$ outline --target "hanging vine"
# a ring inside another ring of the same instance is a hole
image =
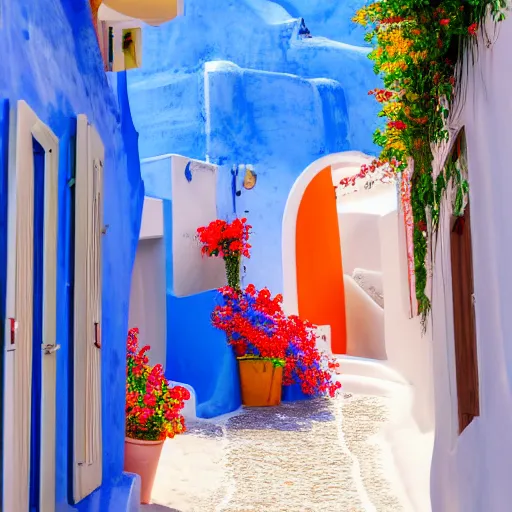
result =
[[[434,229],[437,225],[442,194],[454,170],[450,165],[435,179],[433,175],[431,147],[447,138],[446,121],[456,93],[460,92],[460,80],[456,75],[457,65],[467,48],[476,43],[480,26],[489,12],[497,23],[505,19],[507,0],[382,0],[359,10],[353,20],[367,28],[366,39],[374,48],[369,57],[374,63],[375,73],[382,77],[384,88],[368,92],[383,106],[379,116],[387,119],[386,126],[374,132],[374,142],[382,148],[380,160],[388,163],[397,172],[405,171],[409,157],[414,160],[414,172],[411,184],[411,203],[414,222],[414,265],[416,296],[419,312],[425,320],[430,310],[430,300],[426,292],[428,274],[426,264],[428,247],[427,216],[431,211]],[[458,189],[467,189],[467,182]]]

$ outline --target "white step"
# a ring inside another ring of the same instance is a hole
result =
[[[364,358],[345,355],[336,355],[334,356],[340,365],[340,373],[344,375],[350,375],[373,378],[402,384],[407,384],[407,381],[397,372],[388,366],[385,361],[380,361]]]
[[[342,392],[354,394],[379,396],[384,397],[394,396],[398,393],[404,392],[406,389],[406,385],[386,380],[376,378],[345,374],[336,375],[336,379],[342,384]]]

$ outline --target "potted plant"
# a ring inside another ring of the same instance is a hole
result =
[[[220,257],[224,259],[226,270],[228,286],[238,290],[240,287],[240,280],[241,262],[242,256],[249,258],[249,250],[252,246],[248,243],[251,226],[247,224],[247,218],[236,218],[233,222],[228,222],[218,219],[212,222],[208,226],[198,228],[197,232],[199,240],[202,246],[202,254],[212,257]]]
[[[334,395],[342,385],[333,379],[333,373],[340,364],[317,351],[314,326],[296,316],[286,316],[282,309],[282,295],[272,297],[268,289],[257,291],[253,284],[242,290],[240,284],[241,257],[248,257],[251,246],[248,242],[251,227],[243,217],[230,222],[215,220],[205,227],[199,227],[197,231],[203,254],[212,257],[221,257],[225,260],[228,286],[220,289],[220,300],[212,315],[213,326],[226,332],[228,343],[232,346],[237,357],[241,384],[242,403],[247,406],[268,406],[277,405],[281,402],[282,386],[298,385],[303,393],[309,396]]]
[[[212,317],[212,322],[215,327],[226,332],[228,342],[233,348],[238,360],[241,387],[242,403],[247,406],[267,406],[278,405],[281,401],[281,392],[284,368],[286,361],[286,349],[287,343],[277,331],[273,317],[279,310],[278,298],[272,299],[268,290],[256,291],[255,287],[251,285],[244,290],[238,290],[231,287],[226,287],[220,290],[220,303],[215,307]]]
[[[255,285],[250,285],[244,290],[237,290],[228,286],[220,290],[220,300],[212,315],[212,322],[215,327],[226,332],[228,342],[233,348],[238,360],[241,385],[242,403],[246,406],[274,406],[281,402],[282,385],[299,384],[303,392],[309,396],[334,395],[342,385],[333,379],[333,372],[338,365],[334,360],[330,360],[316,348],[316,338],[313,325],[302,320],[298,316],[286,316],[282,309],[282,295],[272,297],[268,289],[256,290]]]
[[[138,345],[138,328],[131,328],[128,334],[127,347],[126,421],[125,454],[124,471],[140,474],[141,480],[141,503],[149,503],[158,464],[165,438],[171,438],[186,431],[184,419],[180,412],[184,406],[184,402],[190,398],[189,390],[179,386],[172,387],[164,376],[162,366],[158,364],[152,367],[148,365],[148,358],[146,354],[150,347],[146,346],[140,349]]]

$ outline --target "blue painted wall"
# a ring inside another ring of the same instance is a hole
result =
[[[268,286],[276,293],[282,291],[281,252],[281,220],[288,193],[294,181],[307,165],[326,154],[351,149],[375,154],[372,136],[379,106],[366,92],[378,85],[361,34],[351,20],[362,0],[349,2],[292,0],[220,0],[214,4],[206,0],[185,0],[185,16],[158,28],[143,27],[143,68],[129,72],[129,95],[134,123],[140,134],[140,153],[143,158],[169,153],[176,153],[225,165],[221,170],[219,193],[219,214],[232,214],[229,172],[233,163],[255,163],[259,183],[252,192],[243,192],[237,206],[238,214],[246,212],[254,228],[253,257],[247,266],[247,280],[259,286]],[[300,23],[299,17],[318,22],[319,34],[337,38],[316,37],[302,40],[298,35]],[[148,178],[148,190],[154,190],[157,197],[166,173],[152,172]],[[205,82],[205,64],[214,61],[225,61],[209,80]]]
[[[38,2],[1,0],[0,38],[3,60],[0,76],[0,98],[8,99],[13,106],[18,99],[24,99],[42,120],[49,125],[60,140],[58,270],[57,277],[58,341],[62,348],[57,354],[57,510],[68,510],[70,487],[70,455],[68,443],[71,431],[70,416],[70,344],[68,323],[70,310],[69,292],[70,280],[70,190],[67,185],[71,164],[70,146],[74,120],[79,113],[86,114],[103,139],[106,151],[104,183],[104,219],[109,228],[104,240],[103,267],[103,348],[102,352],[103,430],[103,488],[76,508],[89,511],[109,510],[122,511],[133,488],[133,478],[123,475],[125,371],[125,344],[127,329],[130,279],[139,231],[143,194],[136,136],[129,117],[123,116],[122,123],[120,113],[129,114],[126,93],[117,99],[109,85],[103,69],[88,5],[85,0],[49,0]],[[0,130],[1,146],[5,143],[5,132]]]
[[[359,45],[366,46],[364,39],[364,31],[362,27],[355,24],[351,21],[358,9],[369,3],[364,0],[324,0],[321,2],[318,0],[272,0],[277,4],[281,5],[285,9],[295,18],[304,18],[307,26],[313,36],[319,36],[354,45]]]
[[[307,166],[324,155],[345,150],[358,150],[371,154],[377,152],[372,140],[379,106],[367,92],[380,84],[367,57],[369,50],[363,40],[363,31],[350,21],[364,0],[235,0],[185,0],[185,16],[158,28],[143,28],[143,67],[128,74],[130,104],[135,125],[140,134],[140,153],[143,158],[175,153],[219,164],[218,195],[218,214],[223,217],[247,216],[253,228],[251,258],[246,264],[245,284],[253,283],[258,287],[268,286],[274,294],[282,292],[281,227],[285,204],[294,181]],[[228,403],[228,392],[235,376],[222,373],[224,354],[215,351],[197,352],[195,343],[187,346],[182,340],[217,336],[206,322],[189,323],[189,317],[176,312],[192,311],[198,317],[207,319],[212,307],[204,295],[178,300],[168,291],[168,377],[199,387],[201,396],[207,388],[216,390],[209,403]],[[143,165],[142,174],[149,195],[170,199],[169,167]],[[230,170],[233,164],[253,164],[259,178],[253,191],[243,191],[233,205]],[[302,17],[314,37],[305,39],[298,36]],[[200,376],[204,365],[214,368],[208,374],[213,383],[207,384]],[[221,406],[216,413],[229,411]]]

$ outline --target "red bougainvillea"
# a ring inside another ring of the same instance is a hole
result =
[[[371,188],[372,185],[377,182],[386,183],[390,183],[396,180],[396,174],[393,170],[393,166],[397,163],[394,160],[390,165],[377,159],[373,159],[370,164],[363,164],[360,168],[359,172],[353,175],[344,177],[340,180],[339,185],[335,188],[340,190],[342,196],[343,194],[343,188],[346,193],[356,191],[357,189],[356,185],[363,184],[365,189]]]
[[[236,289],[240,289],[240,277],[241,257],[249,258],[251,245],[248,243],[251,227],[245,218],[237,219],[229,223],[223,220],[216,220],[212,222],[206,227],[201,227],[197,229],[198,236],[199,240],[202,245],[202,254],[212,257],[222,257],[225,263],[228,285]]]
[[[131,328],[128,334],[127,349],[126,420],[126,437],[143,440],[162,440],[168,437],[171,438],[186,431],[184,419],[180,412],[184,406],[184,402],[191,398],[188,390],[180,386],[171,387],[164,375],[162,366],[158,364],[152,367],[148,365],[148,358],[146,354],[150,347],[145,345],[141,350],[138,345],[139,328]]]
[[[234,254],[250,258],[249,250],[251,246],[248,242],[251,226],[247,224],[247,219],[243,218],[238,218],[230,223],[219,219],[211,222],[208,226],[198,228],[197,231],[202,247],[202,254],[209,256],[218,256],[223,258],[231,254]]]
[[[341,386],[339,382],[333,380],[333,371],[340,365],[317,350],[316,343],[316,335],[312,324],[297,317],[284,315],[281,305],[283,296],[277,295],[273,298],[267,288],[259,291],[252,284],[242,291],[227,287],[220,290],[220,303],[216,306],[212,316],[212,322],[215,327],[226,332],[229,344],[234,348],[235,354],[239,357],[254,357],[272,360],[276,365],[284,366],[284,385],[298,383],[305,394],[316,396],[328,394],[333,397]]]

